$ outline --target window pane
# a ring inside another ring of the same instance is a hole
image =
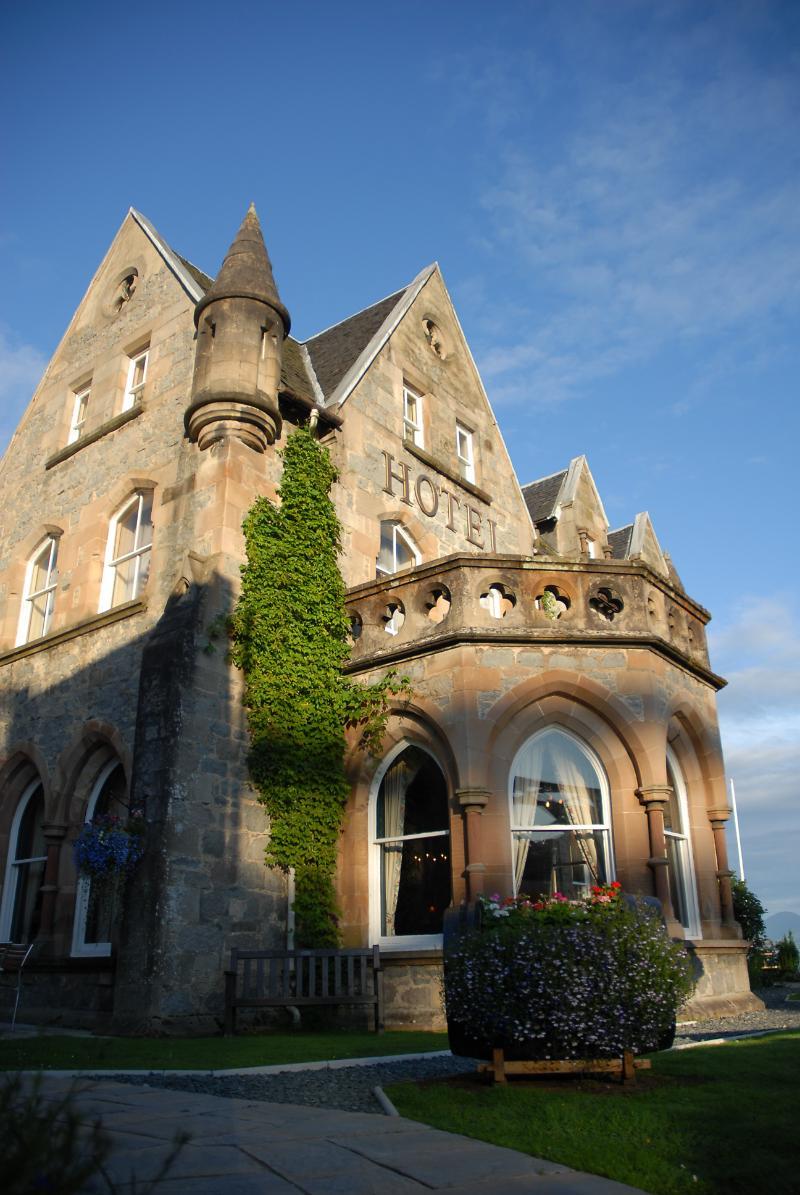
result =
[[[45,855],[46,848],[42,825],[44,813],[44,800],[42,787],[40,785],[28,799],[18,829],[16,847],[14,854],[14,859],[28,859]]]
[[[37,557],[32,568],[29,593],[35,593],[44,589],[49,583],[52,546],[52,540],[48,542]]]
[[[451,901],[451,879],[449,849],[449,816],[446,784],[441,770],[432,758],[418,748],[410,747],[389,768],[382,781],[377,804],[377,837],[399,839],[380,847],[382,933],[387,936],[433,934],[441,933],[443,913]],[[404,836],[422,834],[431,831],[441,832],[430,837],[408,838]]]
[[[408,542],[400,530],[396,528],[395,543],[395,567],[393,571],[415,564],[415,556]]]
[[[141,514],[137,547],[149,546],[152,542],[152,507],[153,497],[152,493],[146,493],[142,495]]]
[[[518,757],[512,790],[513,800],[513,824],[518,827],[563,825],[568,826],[604,824],[599,777],[589,759],[570,737],[558,731],[550,731],[533,739]]]
[[[115,568],[115,576],[111,603],[112,607],[132,599],[134,595],[133,589],[135,580],[137,561],[134,557],[118,564]]]
[[[139,503],[138,498],[119,518],[117,522],[114,552],[114,560],[133,551],[136,545],[136,534]]]
[[[674,913],[681,925],[686,929],[690,929],[690,919],[687,895],[687,865],[685,840],[668,835],[666,839],[669,880]]]
[[[683,829],[678,796],[678,783],[671,765],[668,761],[667,766],[667,781],[672,790],[670,798],[664,809],[664,825],[666,830],[678,833],[684,833]]]
[[[564,831],[564,832],[520,834],[513,835],[516,892],[535,898],[560,892],[569,899],[584,897],[592,885],[605,883],[607,879],[605,856],[605,831]]]
[[[49,627],[52,593],[46,593],[30,600],[31,611],[28,632],[28,639],[32,640],[43,636]]]
[[[14,905],[11,918],[10,941],[17,943],[29,943],[36,937],[40,924],[42,896],[41,889],[44,876],[45,860],[15,865],[15,871],[17,875]]]
[[[136,558],[137,564],[137,572],[134,587],[131,595],[132,598],[139,597],[148,583],[151,559],[150,549],[148,549]]]

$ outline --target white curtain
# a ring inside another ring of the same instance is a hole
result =
[[[590,825],[596,822],[599,815],[579,761],[577,747],[563,736],[558,736],[550,755],[554,776],[558,785],[560,798],[563,802],[569,824],[573,826]],[[597,845],[594,833],[574,830],[570,833],[571,844],[578,848],[584,861],[588,866],[594,882],[598,882],[599,874]],[[570,850],[571,857],[578,853]]]
[[[545,743],[545,739],[540,737],[528,745],[523,754],[513,781],[513,824],[516,829],[531,829],[535,826],[538,797],[542,779],[542,767]],[[528,836],[515,834],[513,838],[514,858],[514,882],[515,892],[519,892],[523,877],[530,844]]]
[[[381,791],[384,821],[382,838],[401,838],[404,830],[406,792],[418,768],[412,768],[401,758],[389,768],[382,782]],[[403,842],[399,841],[382,844],[385,915],[384,934],[390,936],[394,934],[395,917],[400,883],[403,852]]]

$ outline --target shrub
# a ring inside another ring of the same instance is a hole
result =
[[[797,944],[794,939],[791,929],[777,944],[777,964],[782,976],[789,979],[795,976],[800,968],[800,955]]]
[[[623,902],[618,884],[595,888],[587,900],[569,901],[562,896],[532,901],[524,897],[501,902],[498,897],[484,903],[484,930],[466,933],[448,954],[444,984],[448,1021],[487,1049],[499,1045],[518,1056],[533,1059],[574,1059],[619,1056],[626,1048],[639,1052],[658,1048],[673,1026],[677,1009],[693,989],[692,966],[684,946],[669,939],[658,912],[641,902]]]
[[[766,935],[764,919],[765,913],[764,907],[756,895],[751,891],[743,880],[734,877],[731,882],[733,899],[734,915],[741,927],[744,938],[751,943],[751,951],[760,951],[763,947]]]

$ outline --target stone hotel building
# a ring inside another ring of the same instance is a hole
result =
[[[282,947],[287,935],[287,876],[263,863],[270,825],[248,782],[242,677],[228,660],[219,631],[235,600],[243,557],[242,519],[258,494],[275,500],[281,476],[280,446],[297,425],[309,423],[339,468],[333,497],[343,528],[342,568],[353,629],[351,674],[369,681],[394,668],[410,678],[413,695],[392,711],[380,755],[348,755],[350,785],[336,878],[344,945],[380,944],[386,967],[387,1025],[439,1025],[442,910],[484,892],[584,892],[595,882],[617,878],[628,891],[659,896],[672,933],[691,942],[700,979],[692,1011],[748,1008],[746,946],[733,916],[724,827],[729,814],[714,698],[723,681],[709,667],[705,609],[687,595],[645,512],[611,531],[586,458],[540,463],[544,477],[518,480],[438,267],[430,265],[397,292],[303,342],[292,338],[255,212],[250,208],[215,280],[177,254],[138,211],[130,210],[58,347],[0,465],[0,942],[36,942],[26,979],[23,1016],[122,1031],[211,1031],[221,1023],[224,967],[232,945]],[[76,872],[72,845],[87,820],[130,808],[145,811],[146,851],[122,894],[113,898]]]

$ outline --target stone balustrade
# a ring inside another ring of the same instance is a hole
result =
[[[607,560],[572,562],[510,556],[479,556],[453,555],[399,574],[350,588],[346,601],[353,624],[352,667],[360,671],[367,665],[418,654],[456,642],[576,642],[650,646],[710,678],[705,628],[709,613],[643,564],[637,562]]]

